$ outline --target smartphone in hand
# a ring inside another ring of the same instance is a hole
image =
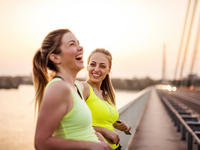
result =
[[[129,131],[124,131],[125,134],[129,135],[133,134]],[[119,120],[115,121],[118,123],[123,123]]]

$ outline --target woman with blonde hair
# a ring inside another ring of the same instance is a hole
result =
[[[75,81],[77,73],[83,68],[83,62],[82,58],[83,54],[83,49],[79,42],[75,36],[70,30],[66,29],[59,29],[51,32],[45,37],[42,43],[41,47],[35,54],[33,61],[33,68],[34,86],[36,91],[35,98],[36,102],[36,106],[38,109],[38,117],[35,134],[35,148],[38,150],[98,150],[113,150],[108,144],[100,142],[99,141],[92,127],[92,118],[90,110],[83,99],[83,98],[79,83]],[[53,79],[50,76],[50,72],[54,73]]]
[[[92,116],[93,120],[92,124],[95,130],[103,135],[106,140],[114,149],[119,150],[121,146],[119,144],[120,139],[118,134],[114,131],[114,127],[115,128],[128,134],[131,128],[131,127],[126,125],[125,123],[118,120],[118,112],[116,108],[115,95],[114,88],[113,88],[109,73],[110,73],[112,64],[112,56],[110,52],[104,49],[100,48],[93,51],[90,55],[88,59],[87,67],[89,78],[88,82],[83,83],[83,89],[84,97],[86,100],[86,102],[90,109],[92,113]]]

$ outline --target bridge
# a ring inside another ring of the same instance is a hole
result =
[[[120,119],[132,126],[131,135],[127,135],[122,132],[117,131],[120,136],[120,142],[123,150],[200,150],[200,92],[195,91],[191,91],[185,88],[179,88],[173,87],[169,85],[159,85],[155,86],[149,87],[139,92],[135,99],[120,109],[119,108]]]

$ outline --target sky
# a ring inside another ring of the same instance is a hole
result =
[[[50,31],[60,28],[69,28],[77,37],[84,49],[84,59],[85,65],[90,52],[96,48],[104,48],[110,51],[113,56],[113,64],[111,72],[111,77],[116,78],[139,78],[150,77],[154,79],[160,79],[162,76],[162,54],[163,44],[166,44],[166,79],[173,79],[178,51],[184,20],[188,0],[41,0],[0,0],[0,7],[0,75],[30,75],[32,71],[32,63],[33,55],[40,46],[43,39]],[[188,54],[183,76],[185,76],[189,73],[189,69],[192,57]],[[195,65],[194,73],[199,75],[200,61],[200,51],[197,57],[197,61]],[[194,39],[197,27],[197,18],[194,23],[194,27],[192,31],[192,39]],[[84,68],[79,74],[80,77],[86,77],[88,72]],[[189,54],[193,51],[194,40],[190,41]],[[200,4],[198,4],[197,14],[200,14]]]

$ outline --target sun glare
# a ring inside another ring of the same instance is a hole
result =
[[[115,66],[117,60],[118,60],[117,64],[124,65],[128,59],[133,64],[141,63],[148,68],[149,65],[154,63],[159,64],[160,59],[155,59],[155,53],[160,57],[163,42],[167,39],[167,49],[169,44],[171,50],[177,49],[177,45],[182,21],[180,17],[184,16],[184,8],[185,4],[180,3],[180,1],[175,2],[172,0],[166,2],[163,0],[159,1],[153,0],[149,1],[135,0],[124,0],[126,1],[118,0],[66,0],[47,0],[39,1],[41,0],[28,1],[24,0],[16,1],[3,1],[0,11],[1,11],[0,16],[2,20],[2,25],[0,38],[3,41],[1,49],[7,49],[8,52],[5,53],[2,60],[8,58],[13,58],[13,61],[18,62],[22,60],[31,60],[36,49],[39,48],[44,36],[50,31],[60,28],[69,28],[76,35],[84,49],[84,61],[88,57],[89,53],[96,48],[106,48],[111,52],[115,60],[113,66]],[[24,53],[27,58],[14,57]],[[144,59],[153,62],[151,63],[141,62],[140,59]],[[169,12],[170,8],[172,10],[177,9],[176,13]],[[173,24],[173,16],[176,20],[176,24]],[[156,66],[157,70],[160,70],[160,66]],[[179,9],[175,8],[179,6],[181,7]],[[11,40],[13,44],[9,44]]]

